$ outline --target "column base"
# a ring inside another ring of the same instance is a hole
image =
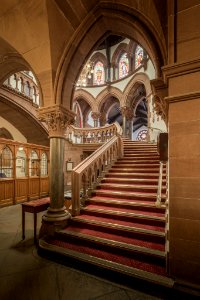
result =
[[[42,221],[42,225],[40,229],[39,238],[49,235],[51,236],[55,234],[55,232],[60,230],[64,228],[68,225],[69,221],[71,218],[71,214],[67,211],[65,206],[59,209],[56,209],[49,207],[47,211],[43,216]]]

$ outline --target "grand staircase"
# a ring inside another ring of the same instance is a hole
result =
[[[168,277],[166,272],[165,233],[165,206],[164,204],[166,192],[166,171],[164,168],[162,193],[163,197],[163,204],[158,209],[155,205],[158,184],[159,172],[159,158],[157,152],[156,145],[124,140],[124,157],[116,162],[109,171],[86,202],[85,206],[81,208],[81,214],[72,218],[69,226],[57,233],[54,237],[44,239],[40,241],[40,247],[55,252],[108,269],[131,276],[144,279],[153,282],[159,283],[166,286],[171,286],[172,282]]]

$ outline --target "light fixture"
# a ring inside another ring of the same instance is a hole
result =
[[[88,80],[90,81],[92,79],[92,75],[94,72],[94,63],[90,61],[87,61],[87,62],[84,66],[78,79],[76,83],[76,86],[79,87],[86,87],[88,84],[89,83]]]
[[[19,151],[23,151],[23,147],[21,145],[18,149]]]

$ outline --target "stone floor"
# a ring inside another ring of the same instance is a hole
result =
[[[33,215],[26,212],[26,239],[22,242],[21,235],[21,205],[18,205],[0,209],[0,300],[7,300],[60,300],[64,299],[71,300],[122,300],[139,299],[143,300],[148,299],[174,299],[164,293],[164,291],[159,294],[152,292],[147,292],[145,286],[139,288],[132,289],[73,268],[68,266],[59,264],[41,257],[37,254],[37,250],[33,242]],[[42,212],[38,216],[38,230],[41,222]],[[181,297],[183,299],[191,299],[189,295]]]

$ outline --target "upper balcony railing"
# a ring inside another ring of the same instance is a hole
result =
[[[92,144],[103,143],[109,141],[113,136],[122,134],[122,129],[120,125],[116,122],[112,124],[106,124],[105,126],[101,127],[83,128],[79,128],[72,125],[68,128],[66,133],[66,137],[68,141],[74,144],[84,144],[88,143]]]

